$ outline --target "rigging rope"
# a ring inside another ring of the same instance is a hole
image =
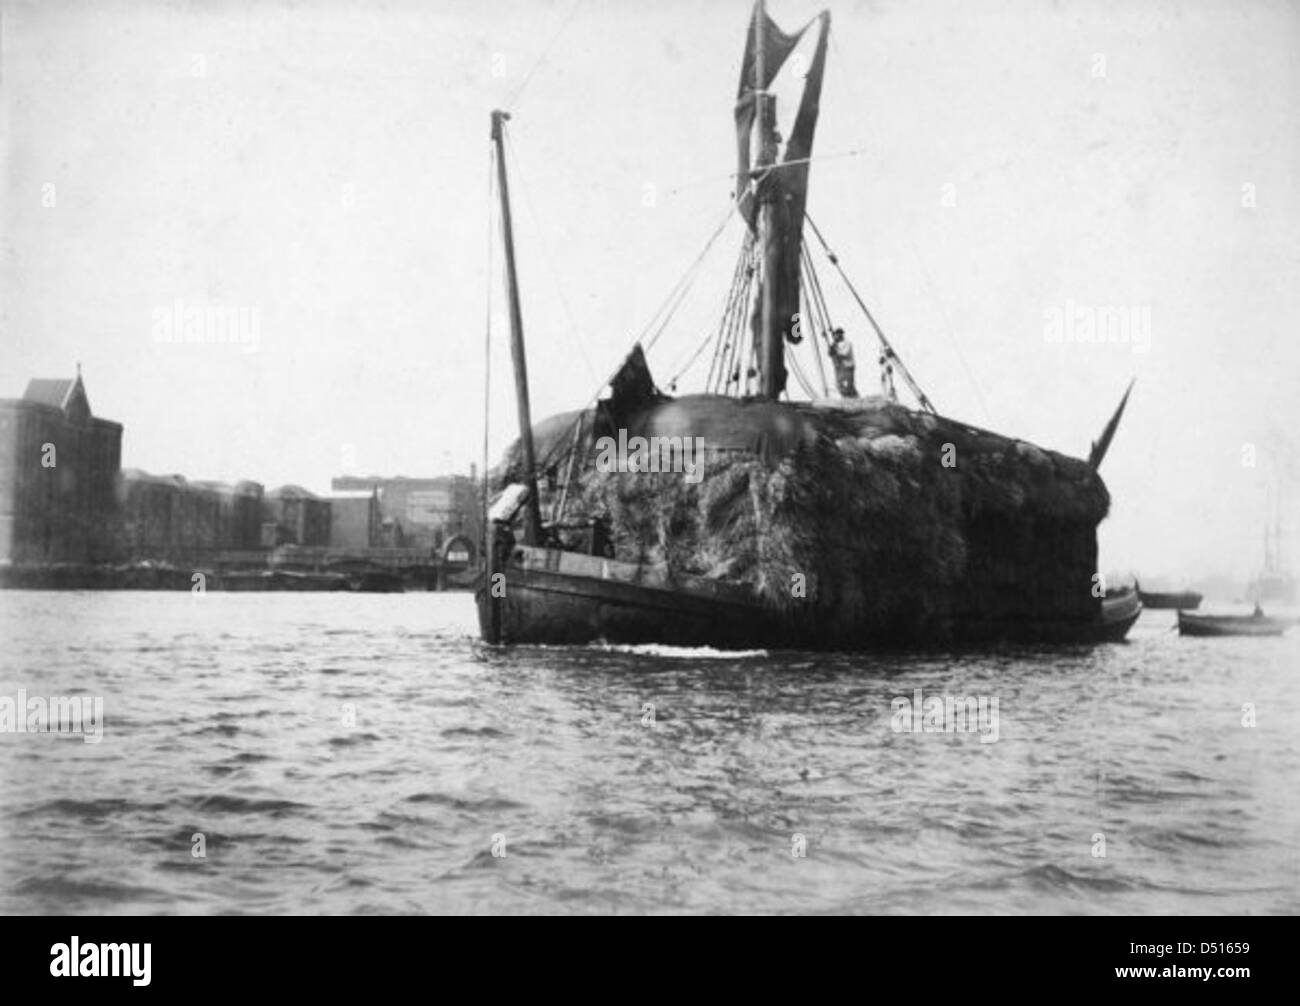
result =
[[[515,177],[523,194],[525,203],[538,234],[538,238],[546,265],[557,294],[570,325],[569,334],[592,380],[596,380],[596,371],[587,354],[578,330],[578,326],[554,265],[555,259],[551,254],[545,238],[545,233],[532,201],[525,177],[520,167],[517,154],[509,133],[503,130],[507,152],[512,164]]]
[[[746,275],[746,282],[737,314],[733,322],[733,349],[729,379],[737,393],[750,393],[753,373],[752,364],[755,352],[753,320],[760,309],[762,254],[755,237],[752,247],[750,265]]]
[[[705,385],[706,392],[722,388],[728,370],[730,353],[737,335],[737,320],[747,302],[747,294],[753,273],[752,258],[754,236],[747,230],[741,250],[718,330],[713,361]]]
[[[785,357],[790,371],[795,377],[801,388],[810,399],[817,398],[801,367],[795,354],[793,346],[787,344]]]
[[[531,80],[533,76],[571,21],[582,3],[582,0],[576,1],[568,16],[553,36],[516,89],[510,96],[504,107],[511,110],[517,109],[517,104],[523,92]]]
[[[635,342],[643,342],[643,349],[647,354],[664,330],[697,277],[699,268],[712,246],[727,226],[735,209],[734,204],[729,204],[725,215],[701,251],[672,289],[665,301],[651,318]],[[646,336],[661,314],[666,308],[667,312],[653,337],[646,341]]]
[[[706,176],[683,182],[664,191],[666,196],[675,196],[686,189],[713,182],[724,181],[734,182],[744,176],[747,182],[749,178],[735,171]],[[815,157],[802,158],[773,164],[768,166],[767,170],[822,162],[861,156],[865,151],[851,149],[839,153],[819,155]],[[733,200],[735,196],[734,190],[732,194]]]
[[[754,284],[756,269],[752,261],[747,264],[744,278],[735,309],[731,317],[723,356],[724,366],[719,375],[718,392],[724,394],[734,385],[738,392],[741,378],[740,367],[746,353],[746,336],[751,309],[751,294]]]
[[[807,221],[821,244],[829,260],[833,264],[860,308],[873,328],[887,355],[896,366],[923,409],[936,414],[936,409],[912,376],[892,346],[841,266],[837,257],[830,248],[820,230],[810,216],[805,216]]]
[[[690,357],[684,366],[680,367],[667,383],[668,391],[675,391],[677,383],[682,376],[691,368],[698,359],[704,350],[713,340],[711,335],[707,335],[700,342],[694,353]]]
[[[940,316],[943,321],[945,331],[971,384],[986,420],[991,426],[993,422],[992,416],[987,407],[981,390],[952,331],[947,313],[937,295],[927,269],[914,244],[909,237],[909,244],[931,297],[938,304]]]
[[[693,275],[702,263],[708,252],[727,225],[734,211],[734,206],[729,205],[725,215],[706,243],[703,249],[674,288],[669,297],[652,318],[644,331],[648,331],[654,320],[674,298],[676,290],[685,284],[688,288],[693,279]],[[578,412],[578,417],[572,425],[577,426],[582,420],[582,414],[596,402],[602,390],[611,383],[624,363],[620,360],[619,365],[610,374],[608,379],[598,386]],[[565,436],[557,439],[555,444],[538,466],[538,471],[545,471],[559,455],[568,436],[567,430]],[[671,307],[668,317],[680,306],[680,296],[676,304]],[[633,341],[633,345],[642,340],[643,336]],[[653,341],[642,348],[647,351]],[[658,334],[662,334],[662,324]],[[664,326],[669,318],[665,318]]]
[[[823,397],[830,397],[821,355],[821,348],[817,340],[818,335],[829,344],[829,336],[830,320],[823,301],[819,297],[820,289],[806,245],[800,248],[804,266],[800,279],[805,304],[811,304],[812,309],[810,323],[812,329],[810,343],[823,392]]]
[[[576,461],[578,445],[581,441],[583,422],[583,415],[581,412],[574,432],[573,442],[569,452],[568,467],[560,496],[552,511],[552,524],[559,524],[562,519],[569,493],[569,487],[573,477],[573,471]]]
[[[718,369],[731,321],[731,317],[747,264],[749,235],[746,231],[746,237],[736,264],[714,341],[714,350],[704,387],[708,391],[714,387],[715,373],[719,373]]]

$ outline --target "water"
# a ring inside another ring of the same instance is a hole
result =
[[[490,651],[475,642],[472,602],[466,594],[374,595],[0,592],[0,694],[103,696],[103,742],[49,734],[0,733],[0,911],[12,913],[547,913],[626,912],[1295,913],[1299,911],[1300,639],[1190,640],[1169,632],[1173,613],[1146,612],[1127,645],[1059,651],[1009,650],[964,657],[868,657],[599,648]],[[925,693],[998,698],[998,741],[984,744],[975,733],[899,733],[891,729],[891,699]],[[1242,726],[1243,703],[1255,703],[1256,727]]]

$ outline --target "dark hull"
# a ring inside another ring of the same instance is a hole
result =
[[[350,589],[347,578],[334,574],[312,574],[277,570],[223,574],[216,576],[209,585],[209,589],[238,592],[304,592],[345,591]]]
[[[781,648],[822,650],[918,648],[928,644],[1020,642],[1037,643],[1094,643],[1121,641],[1142,612],[1136,595],[1103,603],[1100,617],[1089,621],[1006,619],[955,620],[947,638],[924,640],[855,634],[851,627],[803,625],[756,601],[742,589],[700,579],[670,585],[652,582],[654,575],[631,564],[541,549],[516,549],[516,559],[497,572],[476,593],[481,635],[486,642],[503,644],[580,645],[594,642],[712,647],[719,649]]]
[[[560,645],[601,641],[630,644],[653,643],[733,649],[776,646],[794,634],[777,626],[772,612],[738,598],[689,592],[556,569],[515,569],[506,570],[502,596],[494,597],[491,585],[482,586],[476,593],[482,639],[492,643]],[[607,568],[624,565],[606,562]]]
[[[347,578],[351,590],[355,592],[384,593],[397,593],[404,592],[406,588],[403,579],[395,573],[373,571]]]
[[[1143,606],[1147,608],[1165,610],[1193,610],[1197,608],[1203,599],[1201,594],[1191,591],[1176,593],[1149,592],[1141,591],[1140,596]]]
[[[0,567],[0,588],[36,590],[190,590],[195,586],[194,570],[162,566],[148,566],[55,564],[51,565],[27,565]]]
[[[1204,637],[1243,636],[1279,636],[1296,624],[1296,620],[1288,618],[1272,618],[1265,616],[1233,616],[1189,615],[1179,611],[1178,626],[1181,635]]]

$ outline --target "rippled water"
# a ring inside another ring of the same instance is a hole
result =
[[[652,649],[485,649],[475,641],[472,602],[466,594],[374,595],[0,592],[0,694],[103,696],[103,742],[46,734],[0,733],[0,910],[13,913],[696,912],[1230,913],[1299,911],[1300,639],[1191,640],[1170,632],[1172,613],[1146,612],[1126,646],[915,657],[676,653]],[[924,694],[997,698],[998,741],[957,733],[902,733],[891,730],[891,699]],[[1243,727],[1243,703],[1254,703],[1256,726]]]

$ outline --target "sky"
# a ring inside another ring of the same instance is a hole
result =
[[[429,475],[483,464],[485,328],[492,330],[489,456],[493,460],[516,431],[498,242],[490,242],[489,111],[510,109],[511,181],[534,418],[581,406],[593,397],[728,213],[734,152],[731,112],[750,9],[747,0],[427,2],[99,2],[0,0],[0,396],[20,396],[28,378],[70,376],[80,362],[93,411],[124,424],[123,466],[209,479],[296,483],[323,492],[338,473]],[[1132,377],[1137,385],[1102,471],[1114,501],[1100,534],[1102,569],[1135,569],[1152,579],[1251,573],[1261,562],[1265,489],[1272,467],[1300,461],[1300,227],[1300,4],[1217,0],[886,0],[835,3],[808,207],[886,332],[941,413],[1073,455],[1086,455]],[[649,360],[663,384],[717,322],[742,235],[733,215]],[[876,385],[872,334],[828,266],[820,266],[833,314],[857,345],[860,387]],[[242,311],[244,342],[187,342],[171,337],[186,311]],[[1103,308],[1123,309],[1122,340],[1098,344],[1075,338]],[[807,0],[770,0],[771,17],[792,30],[824,6]]]

